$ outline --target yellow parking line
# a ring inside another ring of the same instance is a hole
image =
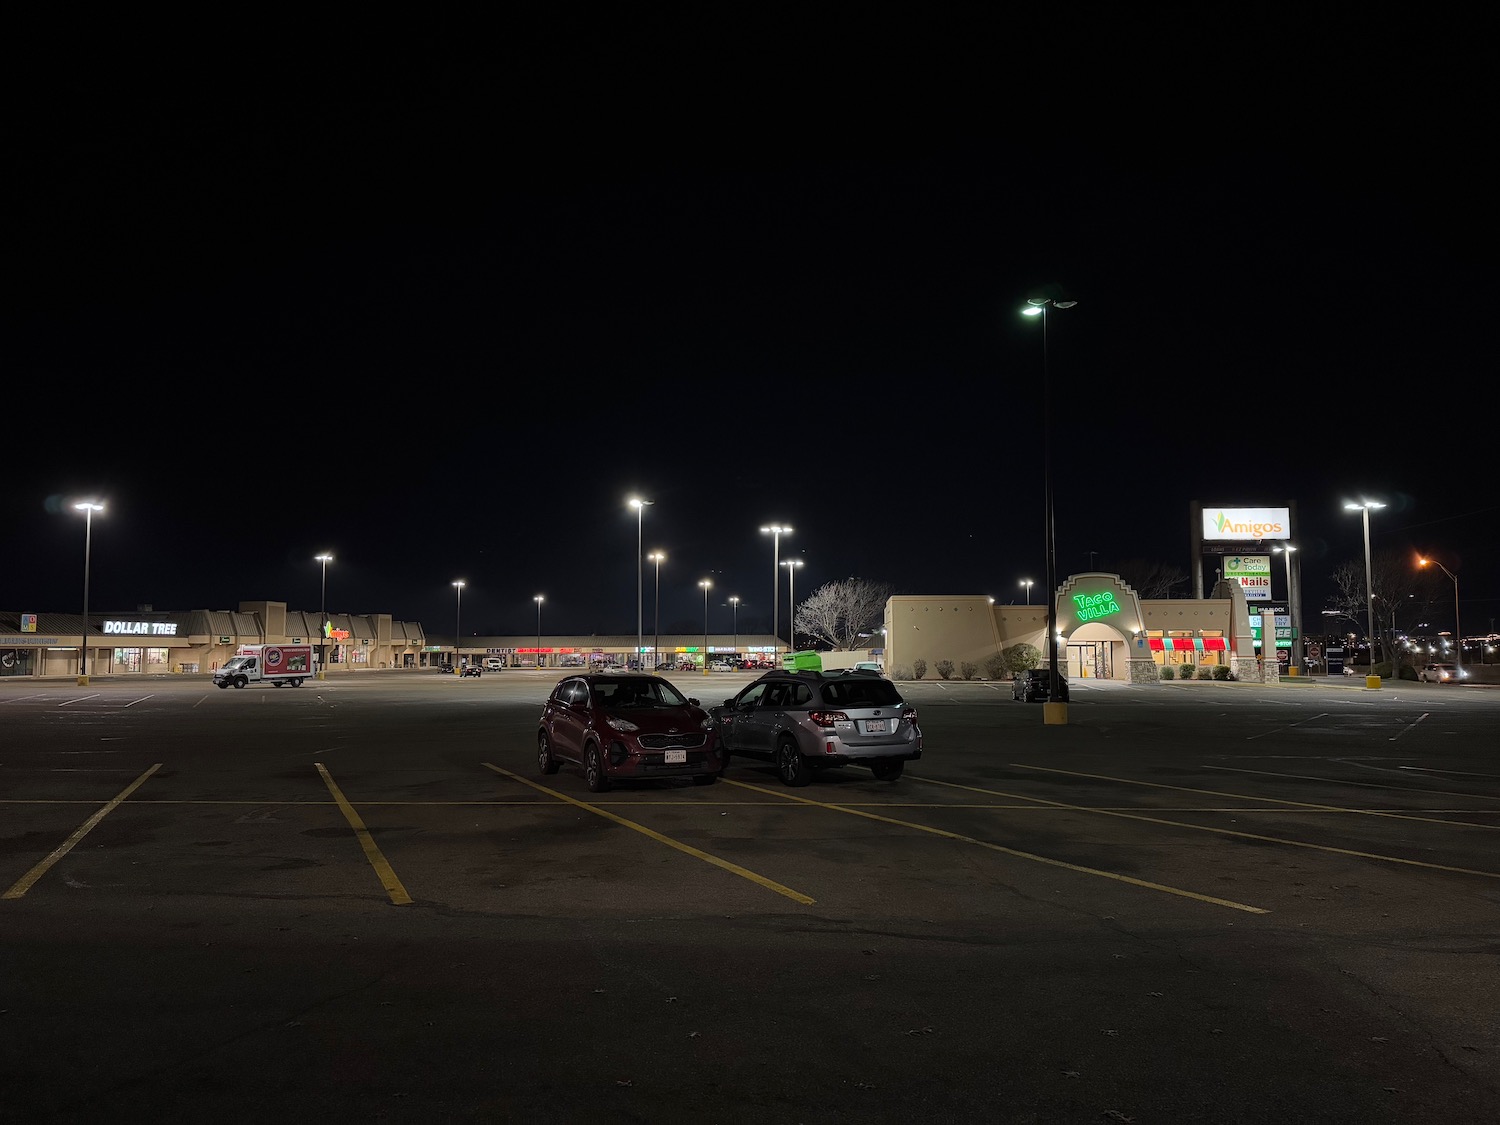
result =
[[[314,763],[338,806],[353,829],[367,858],[375,871],[393,904],[409,904],[413,901],[377,846],[357,812],[347,800],[322,764]]]
[[[579,800],[555,790],[550,789],[493,764],[487,762],[481,764],[497,773],[528,786],[542,793],[603,817],[695,858],[720,868],[804,905],[812,905],[816,900],[737,865],[675,840],[635,822],[590,803]]]
[[[119,794],[96,812],[68,837],[66,841],[37,864],[1,895],[0,899],[18,899],[25,895],[29,888],[59,860],[67,854],[108,814],[122,803],[153,774],[162,767],[158,762],[140,776]]]
[[[820,808],[841,812],[970,844],[1006,855],[1083,874],[1090,875],[1227,908],[1257,914],[1270,913],[1266,909],[1135,878],[1009,848],[962,834],[868,812],[852,807],[813,800],[788,793],[780,793],[742,782],[725,779],[720,783],[728,784]]]

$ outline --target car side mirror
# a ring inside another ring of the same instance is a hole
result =
[[[688,697],[688,703],[692,706],[697,707],[701,706],[699,699],[694,697]]]

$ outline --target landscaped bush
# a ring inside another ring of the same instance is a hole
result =
[[[894,669],[892,676],[893,679],[899,681],[908,681],[914,678],[911,669],[903,666]]]
[[[977,665],[972,662],[965,661],[960,664],[960,676],[966,681],[971,681],[975,679],[979,670]]]
[[[1174,679],[1174,669],[1170,666],[1164,665],[1159,668],[1160,679],[1164,681],[1169,681]]]
[[[948,680],[952,678],[955,668],[954,663],[950,660],[944,659],[936,663],[935,668],[937,672],[942,680]]]
[[[1005,663],[1006,670],[1012,674],[1019,671],[1037,668],[1040,664],[1043,655],[1037,647],[1027,643],[1022,643],[1003,650],[1001,656]]]
[[[1196,675],[1196,679],[1208,681],[1213,679],[1214,667],[1207,665],[1203,665],[1198,668]]]
[[[1228,681],[1231,677],[1231,670],[1229,666],[1225,665],[1217,665],[1213,667],[1213,679],[1217,681]]]
[[[925,659],[919,658],[914,661],[913,674],[913,679],[920,680],[926,675],[927,669],[927,664]]]
[[[1010,672],[1005,655],[997,652],[984,660],[984,671],[987,678],[993,680],[999,680],[1003,678]]]
[[[1184,663],[1178,666],[1178,679],[1183,680],[1191,680],[1194,678],[1196,667],[1193,663]]]

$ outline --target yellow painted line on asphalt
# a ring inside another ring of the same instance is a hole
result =
[[[728,784],[772,796],[780,795],[785,800],[843,813],[922,832],[973,845],[1009,856],[1201,902],[1255,914],[1270,913],[1266,909],[1170,886],[1009,848],[962,834],[864,811],[850,806],[818,801],[788,793],[782,794],[743,782],[722,779],[720,784]]]
[[[742,867],[664,835],[594,804],[582,801],[546,787],[486,761],[484,766],[496,773],[528,786],[542,793],[612,821],[695,858],[720,868],[803,905],[812,905],[817,900]]]
[[[29,888],[57,862],[66,855],[107,815],[121,804],[154,773],[161,768],[162,763],[157,763],[138,777],[119,794],[108,802],[71,834],[66,841],[37,864],[1,895],[0,899],[18,899],[25,895]]]
[[[394,905],[409,904],[413,901],[376,844],[357,812],[344,796],[322,763],[314,763],[339,808],[354,831],[367,858]]]
[[[1289,839],[1176,821],[1133,813],[1114,811],[1096,807],[1075,805],[984,788],[915,777],[916,781],[939,786],[1030,801],[1053,808],[1109,816],[1195,831],[1272,843],[1359,858],[1364,858],[1446,872],[1500,879],[1500,873],[1430,863]],[[1047,768],[1024,766],[1012,763],[1016,768],[1043,769]]]

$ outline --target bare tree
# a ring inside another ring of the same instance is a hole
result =
[[[1122,559],[1115,569],[1120,576],[1141,598],[1151,600],[1171,598],[1175,589],[1188,583],[1189,575],[1180,568],[1163,563],[1138,558]]]
[[[844,581],[827,583],[819,588],[801,604],[793,607],[795,629],[838,650],[846,651],[858,647],[883,624],[884,607],[894,591],[891,584],[872,582],[852,577]]]
[[[1396,668],[1401,654],[1399,642],[1401,618],[1406,616],[1409,627],[1412,615],[1426,615],[1432,607],[1433,585],[1416,569],[1408,549],[1387,548],[1372,553],[1370,564],[1370,588],[1373,598],[1375,641],[1378,654]],[[1359,635],[1368,632],[1369,615],[1366,602],[1366,576],[1363,558],[1343,562],[1330,575],[1336,591],[1329,599],[1323,616],[1349,621]]]

